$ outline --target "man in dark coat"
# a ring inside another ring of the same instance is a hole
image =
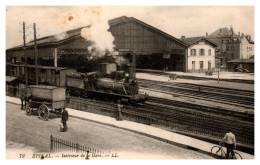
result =
[[[60,131],[65,132],[67,131],[67,123],[66,123],[68,119],[69,115],[68,116],[68,112],[69,111],[65,110],[65,107],[62,111],[61,122],[63,125],[63,129]]]
[[[27,103],[28,103],[31,97],[32,96],[31,91],[28,87],[27,89],[25,85],[21,84],[20,87],[20,92],[21,106],[21,110],[22,110],[27,107]]]
[[[117,111],[118,109],[117,114],[118,112],[117,116],[117,120],[120,121],[124,120],[122,118],[122,112],[121,114],[122,110],[123,105],[122,105],[120,100],[118,100]]]

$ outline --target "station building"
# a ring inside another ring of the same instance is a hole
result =
[[[188,67],[188,72],[198,72],[213,71],[216,69],[215,62],[215,48],[219,46],[205,37],[199,37],[185,38],[185,36],[182,36],[181,40],[188,45],[188,49],[187,47],[188,53],[187,57]]]
[[[222,70],[227,70],[227,60],[226,47],[226,43],[230,42],[231,40],[236,39],[238,35],[236,33],[235,34],[233,29],[231,26],[230,28],[224,27],[225,28],[220,28],[208,35],[206,32],[206,38],[207,38],[211,41],[217,44],[218,46],[216,49],[216,64],[214,65],[220,65]]]
[[[254,41],[251,40],[251,36],[249,35],[245,35],[247,36],[241,35],[243,36],[240,36],[236,39],[231,41],[226,44],[227,46],[226,51],[227,57],[228,71],[236,72],[237,71],[242,72],[240,71],[247,72],[254,72]]]
[[[248,59],[253,57],[254,55],[254,41],[251,40],[251,36],[248,35],[244,36],[244,35],[242,36],[237,38],[230,41],[226,43],[226,47],[227,59],[228,61],[236,59]]]
[[[23,49],[23,44],[6,50],[6,76],[14,77],[20,80],[19,82],[24,83],[25,79],[25,54],[27,57],[27,62],[28,80],[29,84],[35,84],[36,80],[36,70],[39,76],[38,79],[39,83],[43,84],[61,86],[65,86],[65,76],[67,73],[76,72],[76,70],[59,65],[63,60],[63,63],[70,62],[71,58],[80,58],[80,56],[89,56],[88,47],[91,43],[91,41],[88,41],[81,36],[81,28],[90,28],[90,26],[84,27],[68,31],[55,35],[48,36],[41,38],[37,38],[37,49],[35,50],[34,40],[26,43],[25,52]],[[37,63],[37,67],[35,66],[36,58],[36,51],[38,51]],[[74,64],[76,67],[77,63]],[[84,62],[83,60],[80,61]]]
[[[164,69],[172,71],[182,71],[186,72],[188,70],[187,61],[187,44],[176,38],[158,29],[135,18],[131,17],[122,16],[111,20],[109,20],[110,29],[109,30],[115,38],[114,44],[116,49],[120,51],[125,49],[133,51],[136,55],[136,67],[146,69],[155,69],[162,70]]]
[[[35,84],[35,76],[37,70],[39,77],[39,82],[41,83],[53,85],[58,84],[65,84],[59,82],[61,77],[60,76],[65,74],[68,72],[74,72],[75,70],[66,67],[66,63],[76,67],[79,63],[72,64],[71,59],[76,58],[83,59],[78,61],[84,63],[91,54],[87,48],[93,44],[93,41],[87,40],[81,36],[81,32],[82,28],[91,28],[91,26],[86,26],[84,27],[78,28],[54,35],[38,38],[36,42],[37,49],[35,49],[34,41],[26,42],[25,52],[23,45],[20,45],[6,50],[6,75],[12,77],[16,77],[22,80],[25,80],[25,54],[27,57],[27,65],[29,83]],[[114,43],[116,50],[131,50],[136,56],[136,68],[167,70],[172,71],[181,71],[188,72],[188,44],[158,29],[135,18],[122,16],[108,21],[110,26],[109,30],[115,38]],[[37,61],[37,68],[35,65],[36,54],[38,54]]]

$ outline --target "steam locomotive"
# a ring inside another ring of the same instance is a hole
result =
[[[139,85],[137,81],[127,73],[124,71],[115,71],[117,65],[111,64],[101,64],[100,71],[95,72],[81,73],[80,72],[72,73],[66,75],[66,87],[67,91],[70,95],[74,95],[87,97],[91,97],[97,99],[107,99],[116,101],[119,100],[126,103],[144,103],[149,97],[145,94],[139,94]]]

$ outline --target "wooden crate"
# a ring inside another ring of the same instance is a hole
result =
[[[84,89],[84,83],[83,79],[75,78],[71,77],[67,77],[67,86],[69,87],[73,87],[77,88]]]
[[[100,63],[100,71],[103,75],[112,74],[110,73],[117,70],[117,68],[116,63]]]
[[[66,89],[65,88],[61,88],[52,86],[36,85],[30,85],[29,88],[30,88],[32,92],[32,96],[35,97],[44,99],[48,100],[52,100],[53,102],[58,101],[65,101],[66,99],[66,92],[65,94]]]

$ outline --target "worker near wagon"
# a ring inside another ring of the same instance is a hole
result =
[[[20,93],[21,105],[21,109],[22,111],[25,107],[26,109],[27,104],[29,101],[31,97],[31,90],[28,88],[25,87],[27,86],[21,85]]]
[[[117,119],[118,121],[122,121],[122,109],[123,105],[122,105],[120,100],[118,100],[117,109]]]
[[[69,117],[68,112],[65,108],[63,110],[62,108],[61,122],[63,126],[63,129],[62,127],[61,132],[66,132],[68,128],[67,127],[67,121]]]
[[[232,132],[231,129],[229,132],[228,130],[228,134],[227,132],[224,137],[222,142],[224,142],[224,144],[226,147],[227,149],[226,156],[227,160],[229,157],[230,151],[233,157],[234,153],[233,149],[236,148],[236,140],[235,136]]]
[[[70,102],[70,90],[66,90],[66,104],[68,105]]]

